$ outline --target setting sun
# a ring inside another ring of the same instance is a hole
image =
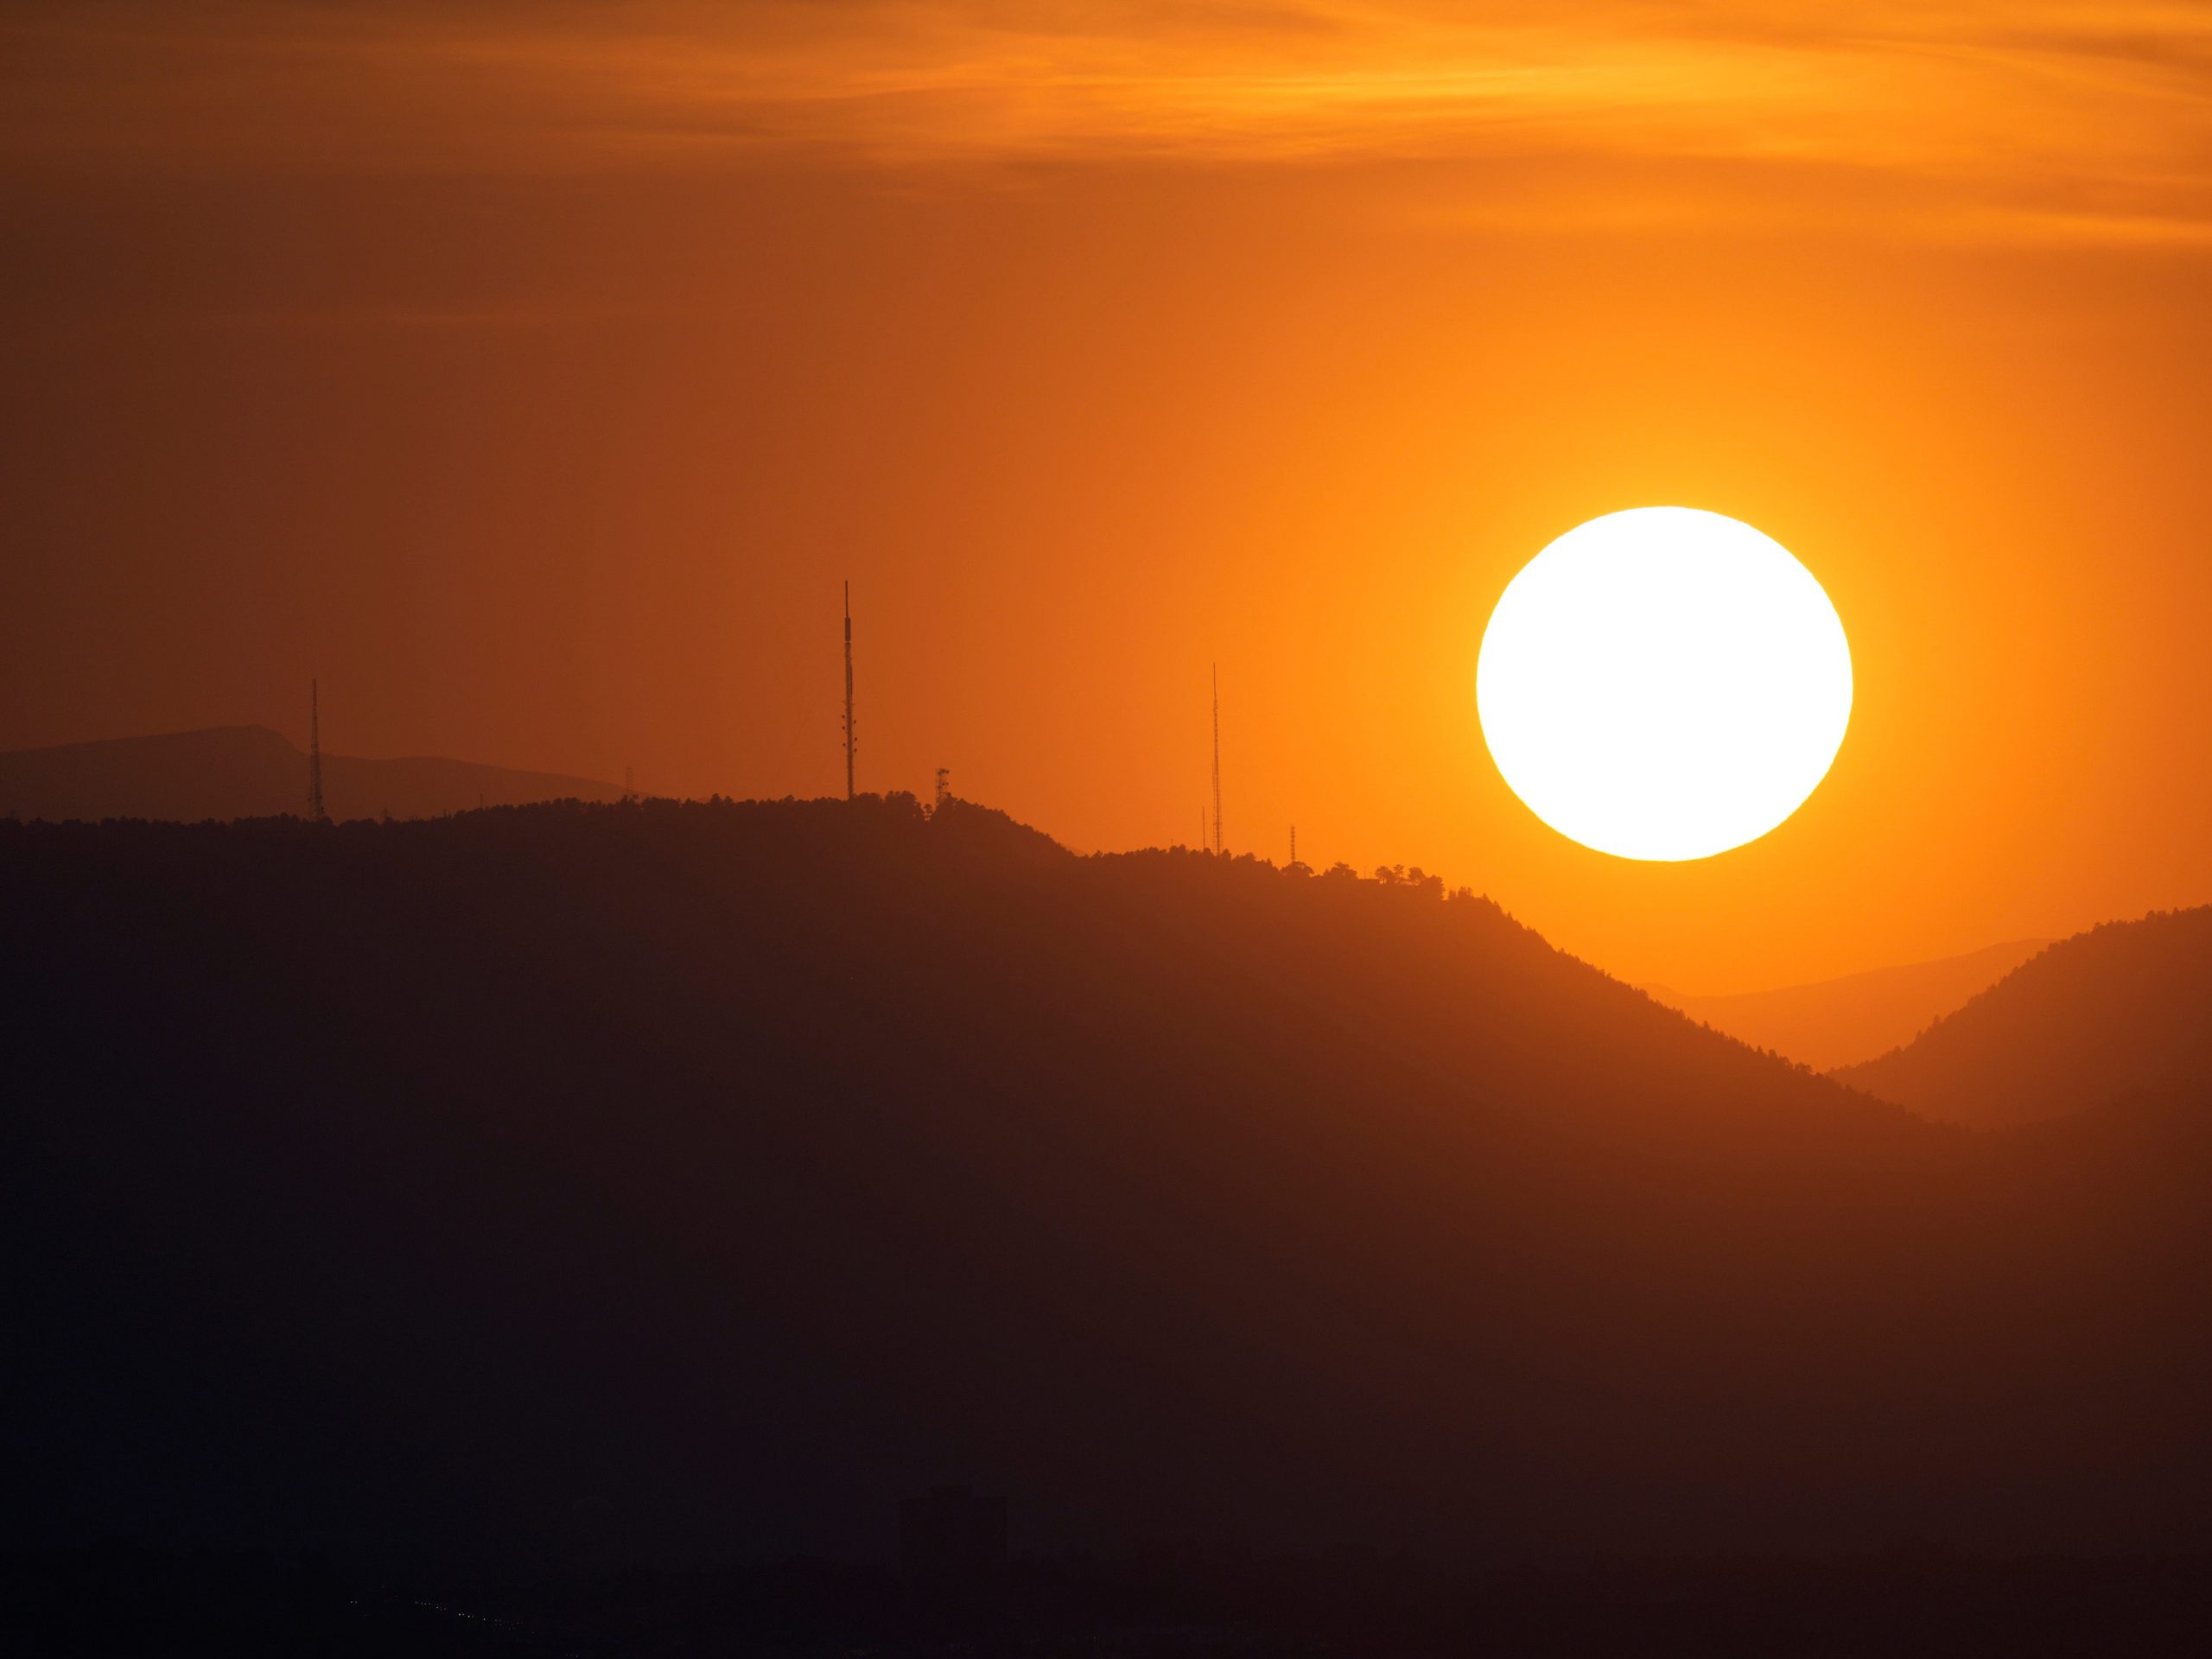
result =
[[[1826,775],[1847,726],[1853,688],[1849,650],[1838,614],[1817,581],[1787,550],[1751,526],[1719,514],[1680,507],[1645,507],[1592,519],[1550,543],[1508,584],[1486,627],[1478,664],[1478,705],[1484,736],[1507,785],[1545,823],[1586,847],[1629,859],[1676,861],[1707,857],[1758,838],[1791,816]]]

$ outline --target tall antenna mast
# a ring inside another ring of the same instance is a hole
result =
[[[1294,866],[1298,862],[1295,824],[1290,826],[1290,863]]]
[[[854,715],[854,677],[852,647],[852,624],[849,599],[849,580],[844,582],[844,712],[843,723],[847,779],[847,800],[855,799],[855,753],[856,746]]]
[[[321,823],[328,822],[324,798],[319,731],[319,681],[311,678],[310,769],[308,799],[308,816],[312,822]]]
[[[1212,728],[1213,745],[1212,772],[1211,777],[1213,801],[1213,849],[1217,855],[1224,851],[1222,823],[1222,805],[1220,755],[1220,734],[1217,664],[1213,671]]]

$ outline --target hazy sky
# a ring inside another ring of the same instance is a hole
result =
[[[1323,861],[1417,862],[1487,891],[1561,944],[1629,977],[1732,989],[1942,953],[2212,895],[2212,7],[2163,5],[1584,5],[16,4],[0,15],[0,420],[8,523],[0,575],[0,747],[250,721],[304,735],[306,679],[322,678],[327,741],[353,753],[444,753],[693,792],[821,793],[840,786],[837,583],[850,576],[859,613],[863,787],[926,789],[931,771],[1084,849],[1194,839],[1205,790],[1207,668],[1222,664],[1230,846]],[[1634,866],[1564,842],[1514,803],[1487,760],[1472,709],[1474,647],[1503,584],[1545,541],[1598,512],[1668,501],[1732,512],[1789,545],[1828,587],[1854,645],[1859,702],[1836,770],[1797,818],[1756,846],[1691,867]]]

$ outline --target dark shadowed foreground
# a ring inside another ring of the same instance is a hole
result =
[[[1176,852],[1079,859],[993,812],[953,802],[932,820],[906,798],[846,803],[528,807],[410,824],[0,825],[0,915],[6,916],[7,1538],[22,1600],[50,1611],[54,1584],[193,1585],[237,1560],[316,1607],[385,1605],[359,1583],[496,1583],[469,1606],[565,1606],[572,1651],[594,1627],[563,1597],[657,1593],[688,1607],[830,1606],[837,1641],[887,1640],[865,1613],[896,1581],[830,1591],[795,1569],[729,1604],[704,1579],[604,1578],[615,1568],[889,1555],[897,1500],[953,1478],[1009,1499],[1022,1590],[1060,1572],[1131,1627],[1238,1630],[1314,1600],[1311,1632],[1363,1604],[1414,1630],[1474,1628],[1459,1571],[1489,1573],[1482,1607],[1630,1608],[1586,1650],[1619,1651],[1623,1627],[1722,1652],[1746,1631],[1708,1575],[1554,1578],[1594,1552],[1669,1558],[1882,1551],[1829,1579],[1739,1564],[1720,1578],[1815,1632],[1844,1629],[1822,1606],[1945,1609],[1988,1630],[2075,1578],[1971,1564],[1946,1552],[2137,1554],[2137,1565],[2069,1567],[2138,1609],[2193,1606],[2193,1554],[2211,1546],[2212,1160],[2202,1080],[2180,1077],[2038,1128],[1990,1136],[1934,1125],[1713,1034],[1569,957],[1472,895]],[[1507,1650],[1579,1651],[1562,1610]],[[389,1650],[444,1651],[411,1624]],[[113,1535],[155,1555],[86,1550]]]

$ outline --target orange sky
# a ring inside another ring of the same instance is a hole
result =
[[[837,787],[837,582],[850,575],[859,611],[863,787],[926,789],[931,771],[1084,849],[1193,839],[1205,790],[1207,666],[1222,664],[1229,844],[1277,857],[1408,861],[1486,890],[1560,944],[1628,977],[1710,991],[1786,983],[2212,897],[2212,14],[2199,5],[1240,5],[18,4],[0,18],[0,415],[8,521],[0,573],[0,747],[242,721],[304,734],[306,678],[322,677],[328,743],[353,753],[444,753],[695,793],[824,793]],[[1791,547],[1827,586],[1853,641],[1859,704],[1834,772],[1795,820],[1753,847],[1688,867],[1628,864],[1565,842],[1518,807],[1490,766],[1472,712],[1474,648],[1503,584],[1545,541],[1598,512],[1660,502],[1743,517]]]

